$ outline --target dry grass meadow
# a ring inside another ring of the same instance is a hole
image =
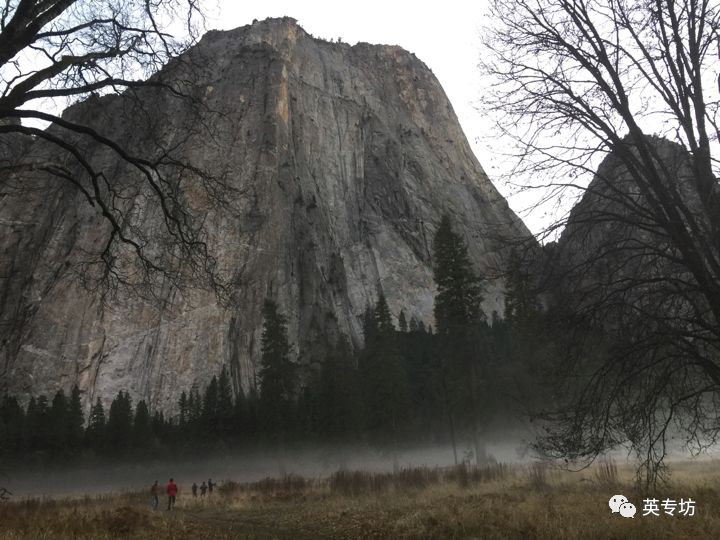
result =
[[[358,471],[341,471],[327,478],[311,479],[293,476],[241,485],[227,480],[211,497],[193,499],[184,485],[173,512],[161,511],[151,511],[146,493],[127,493],[93,498],[50,500],[27,499],[0,503],[0,540],[13,540],[130,538],[135,539],[343,539],[358,538],[419,539],[472,538],[551,539],[720,538],[720,461],[674,462],[670,483],[655,493],[644,493],[633,487],[633,469],[606,463],[574,474],[543,465],[439,468],[406,469],[394,474],[374,474]],[[693,499],[696,503],[695,516],[642,516],[642,500],[653,496],[659,499]],[[615,494],[623,494],[639,508],[633,520],[609,512],[608,499]]]

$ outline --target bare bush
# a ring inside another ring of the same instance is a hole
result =
[[[596,465],[594,473],[595,480],[599,487],[606,489],[616,488],[619,482],[617,464],[612,458],[604,457],[596,462]]]

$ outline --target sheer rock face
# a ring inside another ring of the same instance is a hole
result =
[[[704,254],[712,255],[712,227],[707,209],[700,198],[691,155],[681,145],[660,137],[648,136],[646,141],[653,154],[656,177],[646,177],[650,181],[658,182],[671,204],[663,208],[660,204],[651,204],[648,192],[630,173],[623,159],[612,153],[606,156],[582,198],[572,210],[560,240],[553,250],[546,272],[552,285],[553,301],[572,313],[576,319],[604,332],[594,332],[594,337],[605,340],[622,367],[629,357],[638,365],[659,365],[665,361],[681,366],[684,358],[715,357],[717,335],[712,329],[717,327],[706,295],[694,274],[688,254],[705,239]],[[688,229],[693,231],[693,245],[687,243],[685,252],[665,223],[674,226],[681,222],[664,210],[673,206]],[[628,151],[638,152],[628,136],[626,142]],[[655,183],[653,196],[660,191]]]
[[[0,263],[0,389],[22,396],[50,393],[78,382],[88,404],[100,396],[107,403],[121,388],[157,409],[174,409],[180,391],[196,383],[203,386],[224,364],[230,366],[236,387],[253,385],[260,352],[262,300],[274,297],[288,318],[289,335],[297,352],[307,358],[314,343],[342,332],[358,345],[362,341],[360,315],[382,289],[393,312],[433,323],[432,237],[443,213],[449,213],[455,229],[464,233],[477,271],[490,277],[502,266],[508,242],[531,237],[488,179],[472,153],[449,102],[433,73],[413,55],[395,46],[333,44],[312,38],[290,19],[274,19],[226,32],[209,32],[189,54],[195,67],[193,88],[209,108],[202,121],[212,124],[212,138],[190,129],[199,121],[175,100],[149,99],[146,115],[128,114],[118,96],[89,100],[65,112],[134,148],[147,148],[159,129],[166,144],[177,140],[189,161],[227,173],[238,193],[232,209],[219,210],[187,193],[191,205],[206,206],[211,248],[236,285],[234,308],[220,307],[211,293],[169,291],[161,307],[130,298],[103,305],[97,294],[82,288],[66,262],[103,245],[108,231],[93,208],[70,186],[39,176],[27,181],[41,189],[19,195],[8,191],[0,201],[2,259]],[[486,286],[484,310],[502,312],[502,281],[490,279]],[[122,164],[114,168],[119,179],[135,173]],[[100,151],[96,159],[112,159]],[[164,75],[174,76],[170,65]]]
[[[595,176],[581,199],[572,210],[557,247],[557,262],[564,278],[560,284],[566,297],[576,297],[580,305],[596,302],[598,295],[606,295],[615,290],[627,294],[636,287],[640,296],[646,295],[650,284],[643,281],[654,276],[679,276],[688,270],[674,261],[683,257],[672,245],[660,224],[657,211],[653,209],[619,157],[609,153],[601,163]],[[679,207],[683,207],[704,230],[710,230],[703,213],[703,206],[694,187],[691,157],[680,145],[660,137],[647,136],[648,143],[653,146],[657,156],[657,167],[663,183]]]

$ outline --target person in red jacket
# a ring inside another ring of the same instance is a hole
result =
[[[168,496],[168,505],[167,510],[169,511],[175,505],[176,497],[178,489],[177,485],[171,477],[169,481],[166,488],[166,492]]]

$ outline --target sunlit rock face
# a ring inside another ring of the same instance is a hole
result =
[[[443,213],[447,213],[467,241],[476,270],[487,277],[484,310],[502,312],[502,281],[496,277],[511,242],[531,236],[490,182],[470,149],[447,97],[431,71],[412,54],[396,46],[331,43],[312,38],[290,18],[268,20],[227,32],[211,31],[190,52],[194,91],[203,102],[202,120],[212,126],[212,138],[194,129],[199,119],[177,100],[149,97],[143,114],[130,114],[117,96],[96,98],[75,106],[65,114],[99,128],[133,149],[151,148],[149,123],[168,143],[178,141],[188,161],[224,173],[237,191],[231,209],[212,209],[212,203],[188,191],[188,202],[203,211],[212,251],[234,284],[233,307],[222,307],[211,292],[167,290],[162,302],[150,303],[131,298],[100,302],[99,294],[81,287],[67,262],[103,246],[108,231],[96,211],[71,185],[35,175],[31,183],[42,188],[22,195],[8,191],[0,201],[2,257],[0,261],[0,390],[26,397],[80,384],[86,406],[100,396],[106,403],[122,388],[155,409],[174,410],[180,391],[204,384],[226,364],[236,388],[254,385],[260,350],[262,300],[274,297],[288,318],[288,331],[296,353],[307,361],[316,345],[342,332],[358,346],[362,341],[360,315],[383,291],[392,311],[433,324],[432,237]],[[134,173],[122,162],[115,167],[118,180]],[[160,76],[182,76],[183,69],[171,64]],[[99,150],[96,159],[114,159]],[[138,199],[135,206],[142,215],[143,203]],[[152,227],[152,216],[140,216]]]

